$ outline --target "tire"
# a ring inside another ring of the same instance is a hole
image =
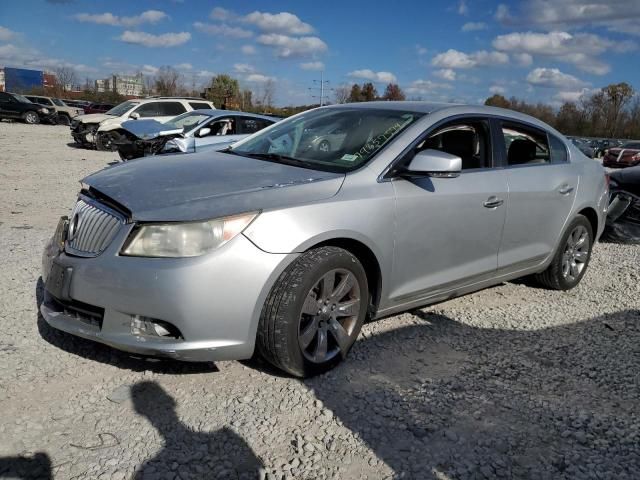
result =
[[[275,366],[294,376],[306,377],[325,372],[333,368],[345,357],[358,336],[366,315],[369,303],[369,292],[366,274],[359,260],[349,252],[341,248],[326,246],[305,252],[281,274],[268,296],[262,310],[257,335],[257,348],[262,357]]]
[[[326,140],[322,140],[318,145],[317,150],[323,152],[329,152],[331,148],[330,145],[330,143]]]
[[[109,132],[96,133],[96,146],[97,150],[104,151],[116,151],[117,147],[113,142],[119,140],[121,135],[118,132],[110,131]]]
[[[37,113],[32,111],[28,111],[23,114],[23,120],[28,124],[36,124],[40,123],[40,119],[38,114]]]
[[[544,287],[555,290],[570,290],[579,284],[587,269],[591,254],[594,236],[590,222],[582,215],[577,215],[566,230],[560,242],[556,253],[551,263],[545,271],[535,276],[536,280]]]
[[[71,122],[70,118],[66,115],[59,115],[57,118],[57,124],[59,125],[63,125],[68,126],[72,123]]]

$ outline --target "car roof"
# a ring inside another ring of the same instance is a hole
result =
[[[233,115],[239,115],[262,119],[276,121],[281,119],[275,119],[275,118],[264,115],[247,112],[228,110],[200,109],[196,109],[187,113],[200,113],[208,115],[212,117],[219,117]]]

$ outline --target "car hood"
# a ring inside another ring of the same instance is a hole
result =
[[[146,119],[141,120],[129,120],[122,123],[121,128],[131,133],[137,137],[146,140],[156,138],[162,136],[182,134],[184,128],[169,128],[167,125],[156,120]]]
[[[83,123],[99,123],[105,120],[115,118],[115,117],[101,113],[94,114],[87,114],[78,116],[77,119]]]
[[[202,153],[155,156],[136,160],[110,167],[87,177],[81,181],[130,210],[133,221],[188,221],[209,219],[251,211],[274,209],[322,200],[334,196],[341,187],[345,174],[318,171],[218,152],[207,151]]]

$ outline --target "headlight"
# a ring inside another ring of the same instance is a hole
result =
[[[44,107],[39,110],[42,113],[47,114],[49,113],[49,109]]]
[[[162,224],[145,224],[134,230],[122,251],[122,255],[149,257],[193,257],[202,255],[223,245],[241,233],[258,216],[257,212],[243,214],[201,222]]]

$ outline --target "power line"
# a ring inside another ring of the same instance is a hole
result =
[[[324,80],[323,76],[323,72],[321,70],[320,75],[320,80],[313,80],[314,86],[307,89],[314,92],[319,90],[319,95],[312,95],[312,98],[318,98],[320,106],[323,106],[324,100],[330,97],[324,93],[327,85],[327,88],[330,82],[328,80]]]

